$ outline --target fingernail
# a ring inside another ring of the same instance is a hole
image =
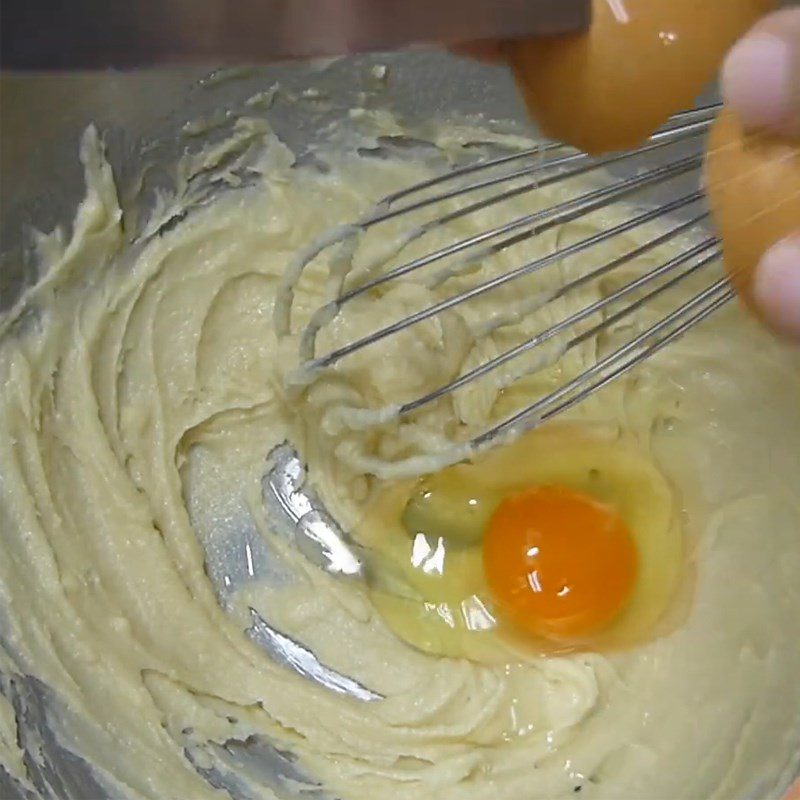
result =
[[[794,53],[790,43],[779,37],[768,33],[753,33],[740,40],[732,49],[727,57],[722,71],[723,91],[725,101],[736,109],[746,127],[778,126],[791,120],[793,113],[793,93],[792,80]]]
[[[756,303],[771,325],[778,331],[792,338],[800,340],[800,236],[793,236],[776,244],[765,254],[756,270],[753,289]]]

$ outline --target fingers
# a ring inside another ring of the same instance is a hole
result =
[[[784,133],[800,135],[800,6],[780,11],[766,17],[733,47],[726,60],[722,72],[723,93],[726,103],[735,108],[746,127],[769,127]]]
[[[782,10],[766,17],[732,48],[722,69],[723,95],[726,103],[734,108],[747,128],[769,128],[781,134],[800,137],[800,6]],[[755,301],[770,324],[777,331],[800,342],[800,227],[796,234],[776,244],[764,255],[756,269],[753,288]]]
[[[775,244],[763,257],[756,270],[753,289],[755,301],[770,323],[778,332],[800,341],[800,233]]]

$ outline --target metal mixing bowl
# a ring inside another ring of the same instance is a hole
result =
[[[157,168],[171,166],[187,145],[187,138],[179,134],[188,120],[209,119],[211,136],[227,136],[230,130],[214,124],[242,113],[257,115],[261,112],[245,104],[248,98],[278,83],[283,91],[266,113],[271,126],[299,156],[324,135],[327,124],[346,118],[349,109],[365,105],[396,110],[413,128],[431,118],[472,115],[522,129],[529,125],[509,72],[433,52],[390,54],[313,63],[280,65],[267,68],[212,71],[200,68],[165,71],[83,73],[38,75],[0,74],[0,311],[9,307],[35,278],[36,268],[29,256],[31,227],[48,231],[61,224],[68,229],[84,191],[83,172],[78,157],[78,143],[83,130],[93,122],[103,135],[127,220],[143,217],[158,185],[172,179]],[[41,758],[28,760],[28,770],[40,796],[54,800],[101,800],[103,792],[86,764],[62,748],[47,728],[48,691],[36,681],[0,675],[0,690],[9,697],[21,722],[20,744],[23,750],[36,749]],[[291,761],[267,746],[244,752],[239,745],[231,757],[255,763],[267,784],[279,782],[280,776],[293,777]],[[206,567],[210,575],[236,573],[239,565],[225,562],[236,557],[223,548],[215,548]],[[0,799],[28,798],[0,766]],[[235,778],[208,773],[210,783],[228,788],[236,797]],[[383,78],[373,70],[382,64],[388,68]],[[201,147],[200,139],[190,140],[189,146]]]
[[[363,102],[361,93],[379,94],[382,106],[397,110],[411,125],[434,116],[472,115],[526,126],[525,113],[508,71],[461,60],[436,51],[353,58],[307,64],[290,64],[250,70],[229,70],[210,73],[209,69],[33,75],[10,74],[0,77],[2,156],[0,194],[0,249],[6,256],[0,278],[1,306],[6,307],[28,276],[20,274],[19,261],[7,254],[21,244],[24,226],[32,222],[42,230],[70,221],[83,189],[81,168],[76,156],[79,135],[93,121],[103,133],[122,193],[147,162],[169,163],[180,151],[176,133],[187,120],[242,108],[246,99],[278,82],[285,91],[299,95],[313,86],[319,94],[296,104],[276,102],[269,115],[270,123],[293,150],[300,153],[320,135],[325,125]],[[378,80],[370,70],[374,65],[387,65],[386,80]]]
[[[377,55],[307,64],[286,64],[266,68],[212,72],[207,69],[113,73],[0,76],[0,176],[0,310],[8,308],[34,278],[34,267],[27,257],[29,226],[44,230],[70,223],[83,192],[83,175],[77,156],[77,140],[90,122],[102,131],[118,183],[123,210],[133,215],[149,202],[161,179],[157,167],[173,164],[187,140],[178,135],[187,121],[196,119],[225,120],[247,109],[246,99],[278,83],[293,102],[278,97],[267,116],[278,135],[300,156],[324,134],[327,125],[346,116],[349,109],[365,105],[393,110],[414,130],[432,119],[473,117],[496,127],[531,134],[531,126],[509,72],[429,50],[416,53]],[[59,747],[46,731],[43,688],[32,683],[14,688],[16,705],[25,725],[38,731],[50,765],[34,782],[50,789],[41,796],[96,798],[100,791],[85,764]],[[26,797],[4,774],[0,764],[0,798]],[[12,692],[0,675],[0,691]],[[284,762],[275,769],[291,768]]]

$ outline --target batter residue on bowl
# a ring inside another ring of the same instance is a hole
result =
[[[31,762],[20,751],[22,716],[11,687],[30,675],[48,690],[48,723],[61,744],[91,764],[98,783],[113,797],[196,798],[225,796],[211,785],[225,767],[225,745],[237,740],[291,754],[295,775],[271,786],[245,764],[237,777],[242,797],[324,796],[355,800],[546,798],[734,798],[774,796],[795,770],[800,749],[800,579],[800,370],[797,358],[732,307],[569,415],[569,422],[633,444],[669,481],[696,576],[685,620],[664,634],[619,651],[523,656],[500,664],[425,653],[395,635],[373,603],[368,587],[321,572],[273,532],[260,497],[266,453],[288,438],[302,452],[314,487],[343,527],[355,527],[379,481],[368,474],[372,463],[424,452],[427,431],[446,438],[453,422],[478,428],[498,409],[490,388],[436,405],[414,427],[396,424],[378,436],[348,429],[329,413],[339,402],[379,404],[435,384],[441,374],[486,357],[500,342],[471,339],[469,310],[448,330],[434,322],[369,350],[333,376],[323,376],[297,401],[283,391],[291,350],[277,344],[272,323],[274,294],[286,264],[321,232],[354,219],[374,200],[425,175],[423,160],[332,157],[328,173],[294,164],[290,153],[266,130],[242,120],[235,135],[259,145],[249,152],[249,185],[229,188],[198,204],[192,179],[161,212],[173,221],[158,233],[128,242],[111,171],[95,131],[81,143],[88,187],[70,234],[41,238],[42,278],[0,325],[0,662],[7,699],[0,701],[0,758],[7,773],[31,787]],[[383,697],[369,703],[331,692],[275,664],[245,635],[249,606],[328,665]],[[270,554],[271,573],[215,593],[202,544],[209,530],[226,526],[232,542],[249,525]],[[348,337],[390,306],[404,308],[406,287],[362,307],[330,335]],[[323,269],[302,283],[295,312],[299,321],[324,299]],[[591,343],[570,353],[562,368],[576,373],[595,355]],[[544,236],[520,251],[526,258],[554,245]],[[206,170],[223,163],[218,149],[196,157]],[[502,306],[510,299],[500,291],[485,302]],[[484,268],[499,271],[509,264],[500,256]],[[658,313],[658,303],[643,310],[643,323]],[[543,191],[536,203],[551,204],[555,195]]]

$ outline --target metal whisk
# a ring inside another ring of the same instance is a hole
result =
[[[696,178],[702,163],[702,140],[719,106],[713,105],[678,114],[637,151],[594,158],[554,143],[469,164],[389,196],[356,222],[332,232],[297,259],[287,271],[276,308],[275,326],[280,337],[289,334],[294,291],[306,268],[324,251],[330,251],[331,300],[312,315],[299,339],[300,384],[369,346],[518,281],[638,228],[657,226],[651,237],[618,256],[556,286],[538,305],[565,297],[579,287],[611,276],[627,264],[624,284],[495,356],[445,380],[433,391],[360,417],[359,426],[379,425],[395,415],[405,417],[551,342],[561,341],[553,357],[559,357],[628,318],[658,296],[677,289],[678,306],[607,353],[601,353],[583,372],[472,438],[466,447],[479,450],[514,432],[533,427],[568,410],[684,334],[729,301],[734,293],[720,270],[708,267],[721,259],[720,243],[714,235],[688,237],[709,216]],[[426,285],[441,287],[448,279],[470,272],[478,277],[478,283],[323,354],[317,354],[317,334],[359,297],[377,294],[399,281],[428,276]],[[557,246],[554,251],[481,281],[477,264],[498,253],[511,254],[515,246],[612,205],[663,187],[679,185],[667,202],[638,206],[631,216],[577,242]],[[446,230],[457,221],[548,186],[565,187],[568,181],[600,171],[605,182],[554,205],[510,220],[404,261],[405,250],[431,232]],[[463,205],[446,209],[398,234],[378,259],[358,270],[352,270],[352,256],[361,235],[380,226],[455,202]],[[657,265],[628,274],[642,257],[670,241],[681,243],[682,249]],[[709,270],[710,280],[698,290],[690,278],[701,278]],[[627,177],[613,178],[614,168],[626,167]],[[631,162],[642,166],[631,175]]]

